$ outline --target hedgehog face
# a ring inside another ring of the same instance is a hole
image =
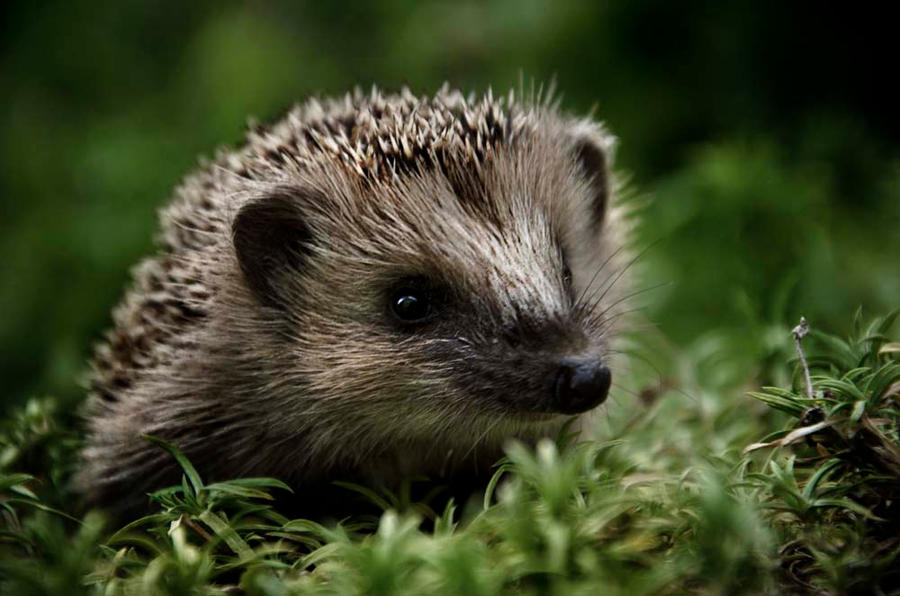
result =
[[[464,417],[527,423],[585,411],[605,401],[611,380],[607,357],[608,313],[602,312],[613,291],[617,263],[609,264],[618,236],[605,228],[609,190],[607,148],[594,130],[559,126],[495,149],[476,164],[466,155],[444,155],[440,167],[422,168],[386,182],[362,185],[338,171],[308,179],[328,179],[329,186],[287,185],[245,205],[234,222],[234,242],[245,279],[263,307],[286,324],[295,358],[294,372],[308,394],[324,401],[333,396],[374,418],[403,420],[404,433],[412,426],[427,434]]]

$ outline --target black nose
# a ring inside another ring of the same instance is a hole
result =
[[[596,361],[564,361],[557,372],[553,390],[556,408],[559,412],[567,414],[574,414],[590,410],[606,400],[611,383],[611,373],[608,367]]]

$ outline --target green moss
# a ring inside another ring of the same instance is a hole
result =
[[[641,396],[610,405],[603,438],[574,444],[567,437],[540,443],[534,450],[512,443],[485,496],[485,505],[461,516],[452,502],[440,515],[393,495],[372,497],[390,508],[375,522],[350,519],[335,527],[282,516],[272,506],[272,493],[289,489],[275,479],[241,479],[208,485],[176,448],[149,437],[179,461],[185,471],[182,484],[149,495],[156,512],[119,528],[104,527],[100,513],[78,511],[66,486],[77,443],[50,400],[34,400],[5,421],[0,440],[0,506],[3,512],[0,573],[4,594],[216,594],[240,589],[249,594],[499,594],[664,593],[887,592],[900,583],[898,507],[900,500],[900,344],[889,339],[896,313],[864,326],[858,316],[850,340],[815,332],[806,342],[816,392],[808,397],[801,374],[783,364],[782,379],[796,378],[796,386],[766,387],[743,397],[746,375],[704,376],[710,353],[727,362],[734,346],[712,337],[677,356],[662,391],[651,391],[653,377],[635,373],[633,381],[647,384]],[[787,364],[790,333],[784,329],[787,340],[776,350]]]

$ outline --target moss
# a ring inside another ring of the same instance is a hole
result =
[[[79,511],[66,485],[77,448],[76,436],[56,410],[53,399],[33,400],[6,420],[0,438],[0,507],[3,513],[0,573],[4,594],[198,594],[217,593],[280,594],[303,593],[363,594],[644,593],[886,592],[900,583],[898,508],[900,501],[900,344],[889,339],[896,313],[864,325],[858,316],[850,340],[815,332],[806,340],[815,391],[809,396],[801,373],[788,359],[791,347],[789,330],[779,352],[788,387],[765,387],[743,397],[734,377],[703,376],[710,353],[727,360],[731,346],[712,337],[678,355],[665,382],[635,373],[633,381],[646,384],[640,395],[622,397],[608,409],[603,438],[574,444],[567,435],[531,449],[512,443],[480,505],[461,512],[452,502],[439,514],[393,495],[368,494],[389,508],[376,521],[351,519],[330,526],[278,514],[271,495],[289,489],[275,479],[240,479],[208,485],[176,448],[148,437],[177,458],[185,471],[182,484],[149,495],[156,512],[118,528],[105,527],[101,513]]]

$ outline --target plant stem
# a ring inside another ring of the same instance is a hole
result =
[[[805,317],[801,317],[800,322],[797,326],[793,328],[792,332],[795,342],[796,348],[804,374],[806,385],[806,391],[807,395],[811,400],[814,396],[813,389],[809,368],[802,348],[802,340],[809,331],[809,326]]]

